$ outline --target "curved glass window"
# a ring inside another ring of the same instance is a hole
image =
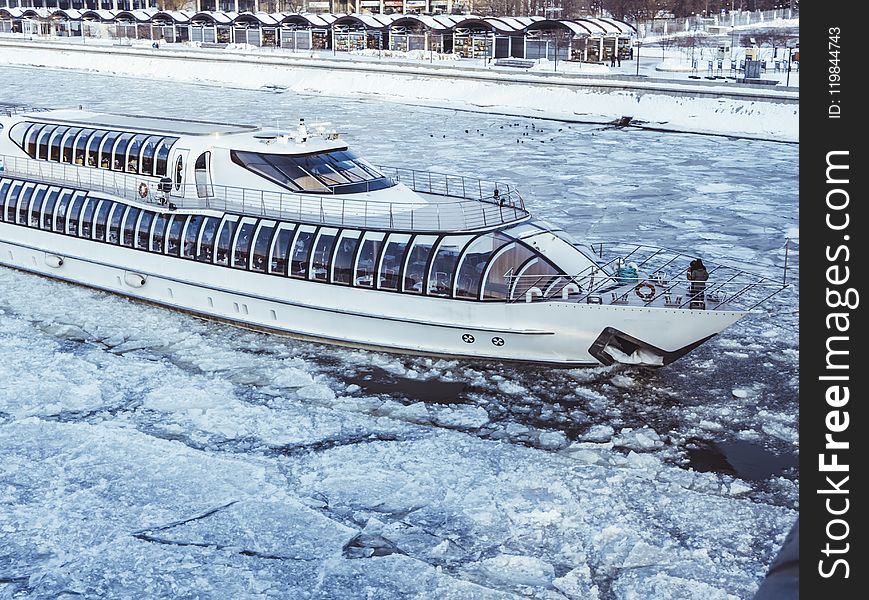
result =
[[[98,164],[100,168],[108,169],[112,168],[112,164],[113,156],[112,151],[116,141],[120,134],[119,132],[107,132],[101,139]]]
[[[439,236],[429,235],[419,235],[414,237],[412,244],[407,256],[403,286],[403,290],[407,292],[420,294],[424,292],[424,286],[426,271],[433,247],[437,242]]]
[[[157,149],[157,145],[162,138],[155,136],[150,136],[144,142],[141,151],[141,166],[140,173],[152,176],[155,164],[155,157]]]
[[[164,249],[164,243],[168,221],[169,219],[165,213],[158,213],[154,219],[151,228],[150,251],[155,252],[162,253]]]
[[[109,217],[109,226],[106,241],[113,244],[119,244],[121,239],[121,224],[124,216],[129,206],[122,204],[116,204],[113,209]]]
[[[492,254],[512,240],[499,233],[491,233],[479,237],[468,246],[462,257],[458,267],[455,283],[455,297],[474,298],[479,298],[485,270]]]
[[[398,290],[401,266],[403,265],[405,252],[410,236],[407,234],[390,234],[385,244],[380,263],[378,285],[378,289]]]
[[[80,193],[76,193],[68,211],[67,228],[67,233],[70,235],[78,235],[78,231],[80,220],[80,215],[82,207],[86,199],[85,195]]]
[[[312,226],[300,226],[295,239],[292,252],[290,275],[294,277],[307,278],[308,271],[309,257],[316,229]]]
[[[221,225],[218,235],[218,239],[215,263],[228,266],[231,252],[231,247],[237,223],[237,217],[231,216],[227,216]]]
[[[180,256],[181,246],[181,235],[188,216],[186,215],[173,214],[171,218],[171,222],[168,229],[166,254],[176,256]]]
[[[127,148],[125,160],[125,168],[126,172],[136,174],[140,172],[140,155],[143,143],[147,136],[142,134],[134,136],[130,141]]]
[[[39,159],[48,160],[49,156],[49,140],[56,126],[45,126],[40,130],[37,142],[37,158]]]
[[[212,262],[214,254],[214,245],[218,227],[220,223],[219,219],[212,217],[207,217],[201,228],[201,232],[198,251],[197,250],[196,260],[204,262]]]
[[[395,185],[394,181],[380,173],[373,167],[348,150],[347,149],[303,155],[272,154],[231,150],[230,155],[233,162],[275,183],[292,191],[313,192],[331,191],[345,193],[355,193],[386,188]]]
[[[29,221],[28,215],[31,198],[35,190],[35,185],[31,184],[25,186],[20,195],[18,205],[18,216],[17,221],[18,223],[27,225]]]
[[[265,272],[268,262],[268,255],[272,236],[275,226],[275,222],[271,221],[264,221],[260,223],[253,246],[253,254],[251,262],[251,269],[260,272]]]
[[[26,128],[25,136],[22,141],[23,143],[23,148],[28,155],[33,158],[37,158],[37,141],[40,133],[45,126],[41,124],[33,124],[28,128]],[[24,125],[25,124],[21,123],[15,126]]]
[[[428,293],[432,295],[449,296],[452,290],[452,285],[459,257],[463,248],[473,237],[468,235],[461,236],[447,236],[442,239],[433,260],[429,276]]]
[[[136,226],[141,210],[140,208],[130,206],[127,211],[122,226],[121,241],[121,245],[129,248],[133,247],[135,240]]]
[[[51,188],[49,191],[44,204],[42,214],[42,229],[51,230],[53,225],[53,221],[54,211],[60,191],[58,188]]]
[[[350,284],[353,276],[353,260],[358,244],[358,240],[361,235],[361,231],[342,231],[336,246],[334,255],[333,274],[333,281],[337,283]]]
[[[58,126],[53,132],[49,140],[50,149],[49,158],[51,161],[60,162],[61,156],[61,143],[64,135],[69,129],[69,127],[63,126]]]
[[[86,152],[88,140],[95,132],[91,129],[81,129],[73,142],[73,163],[80,166],[86,165]]]
[[[48,191],[46,187],[40,186],[33,198],[30,211],[29,224],[34,227],[39,227],[41,223],[40,216],[43,201]]]
[[[149,250],[149,244],[151,228],[155,215],[155,213],[150,211],[144,210],[141,215],[136,230],[136,240],[135,247],[144,250]]]
[[[535,255],[533,251],[522,243],[514,242],[497,251],[488,265],[482,295],[483,300],[506,300],[509,296],[510,287],[520,267]]]
[[[328,280],[333,250],[337,233],[337,229],[325,228],[321,228],[314,244],[314,251],[312,256],[311,271],[311,278],[319,280]]]
[[[244,269],[248,268],[253,235],[256,227],[256,221],[253,219],[246,218],[241,221],[237,231],[234,247],[232,266],[235,268]]]
[[[129,133],[124,133],[119,136],[114,145],[112,152],[112,170],[125,171],[126,169],[126,151],[129,144],[133,137],[133,134]]]
[[[192,215],[187,224],[187,225],[182,233],[183,241],[181,256],[185,258],[194,259],[196,256],[196,244],[199,234],[200,229],[205,219],[203,215]]]
[[[81,132],[81,128],[70,128],[64,136],[61,142],[61,162],[68,164],[74,164],[74,143],[77,135]]]
[[[168,158],[172,146],[176,140],[176,138],[164,138],[158,145],[156,154],[154,175],[162,177],[167,175],[168,169]]]
[[[26,141],[27,140],[29,131],[34,127],[41,127],[40,125],[29,122],[19,122],[11,127],[9,131],[9,136],[12,141],[26,152],[32,156]]]
[[[362,287],[373,287],[375,267],[379,259],[385,234],[381,232],[366,232],[363,237],[357,258],[356,265],[356,271],[354,285]]]
[[[99,241],[105,241],[106,237],[107,224],[109,213],[115,203],[107,200],[102,200],[97,207],[94,219],[93,239]]]
[[[105,131],[95,131],[93,135],[89,139],[87,147],[86,165],[90,167],[99,167],[99,150],[102,144],[102,140],[109,133]]]
[[[543,292],[555,281],[559,278],[560,273],[547,261],[540,257],[536,257],[531,259],[524,265],[520,269],[513,285],[513,289],[510,298],[522,298],[531,288],[536,288]]]
[[[7,179],[0,179],[0,220],[5,220],[6,210],[6,203],[7,195],[11,187],[11,181]]]
[[[56,217],[54,230],[62,233],[66,230],[67,218],[67,210],[72,197],[72,192],[67,190],[63,190],[58,200],[57,206],[55,210]]]
[[[294,225],[288,224],[282,224],[278,226],[278,231],[274,238],[273,244],[271,250],[269,272],[274,274],[287,275],[287,269],[289,264],[288,255],[289,250],[295,231]]]

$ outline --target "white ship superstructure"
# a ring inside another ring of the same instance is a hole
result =
[[[300,125],[289,132],[268,131],[252,126],[66,110],[20,112],[0,117],[0,264],[145,300],[202,316],[252,328],[333,343],[416,354],[570,365],[593,365],[620,362],[658,366],[668,364],[745,316],[756,304],[785,286],[737,269],[710,265],[710,278],[701,289],[685,286],[684,270],[691,257],[638,245],[597,251],[530,215],[517,191],[509,185],[449,175],[374,166],[356,155],[329,127]],[[615,259],[637,264],[638,274],[626,276],[615,268]]]

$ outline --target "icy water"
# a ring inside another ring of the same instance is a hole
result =
[[[798,288],[794,285],[764,306],[765,313],[744,321],[670,366],[657,370],[618,367],[566,370],[403,357],[294,341],[207,322],[111,295],[0,268],[0,598],[542,598],[547,599],[750,598],[798,514]],[[641,242],[685,249],[707,258],[780,276],[786,237],[797,237],[797,145],[673,134],[477,114],[390,103],[173,84],[81,73],[1,67],[0,103],[60,106],[283,126],[298,122],[331,121],[355,149],[375,163],[515,181],[533,212],[584,240]],[[788,253],[789,280],[797,284],[798,239]]]

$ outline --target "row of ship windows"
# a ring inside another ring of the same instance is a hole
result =
[[[166,177],[168,159],[171,148],[178,138],[165,136],[30,122],[22,122],[13,126],[9,132],[10,138],[32,158],[62,163],[107,169],[129,173]]]
[[[559,293],[567,279],[554,266],[523,243],[499,232],[476,235],[420,235],[352,230],[282,222],[229,214],[221,217],[156,212],[105,199],[89,197],[85,192],[5,179],[0,181],[0,214],[4,221],[147,251],[236,268],[296,278],[410,293],[483,300],[502,300],[523,295],[529,287],[540,287],[545,296]]]

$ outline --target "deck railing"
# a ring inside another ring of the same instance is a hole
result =
[[[597,263],[572,276],[537,275],[508,277],[512,294],[510,302],[524,302],[566,300],[592,303],[648,306],[652,305],[683,309],[700,308],[711,310],[752,310],[789,286],[787,282],[787,257],[788,241],[785,245],[785,262],[780,280],[759,275],[737,267],[720,264],[710,260],[703,260],[710,278],[701,286],[693,287],[687,279],[687,267],[696,256],[676,250],[644,245],[632,245],[620,243],[593,244],[592,248]],[[619,266],[636,263],[637,275],[626,275],[619,271]]]
[[[347,227],[417,231],[474,231],[522,221],[530,217],[517,190],[507,184],[478,180],[460,176],[389,167],[382,167],[384,173],[422,195],[424,200],[416,198],[395,202],[356,199],[342,196],[340,188],[329,192],[306,194],[299,194],[206,184],[172,185],[167,192],[159,191],[160,178],[42,160],[0,155],[1,175],[25,177],[47,183],[67,186],[176,209],[211,209],[309,223]]]

